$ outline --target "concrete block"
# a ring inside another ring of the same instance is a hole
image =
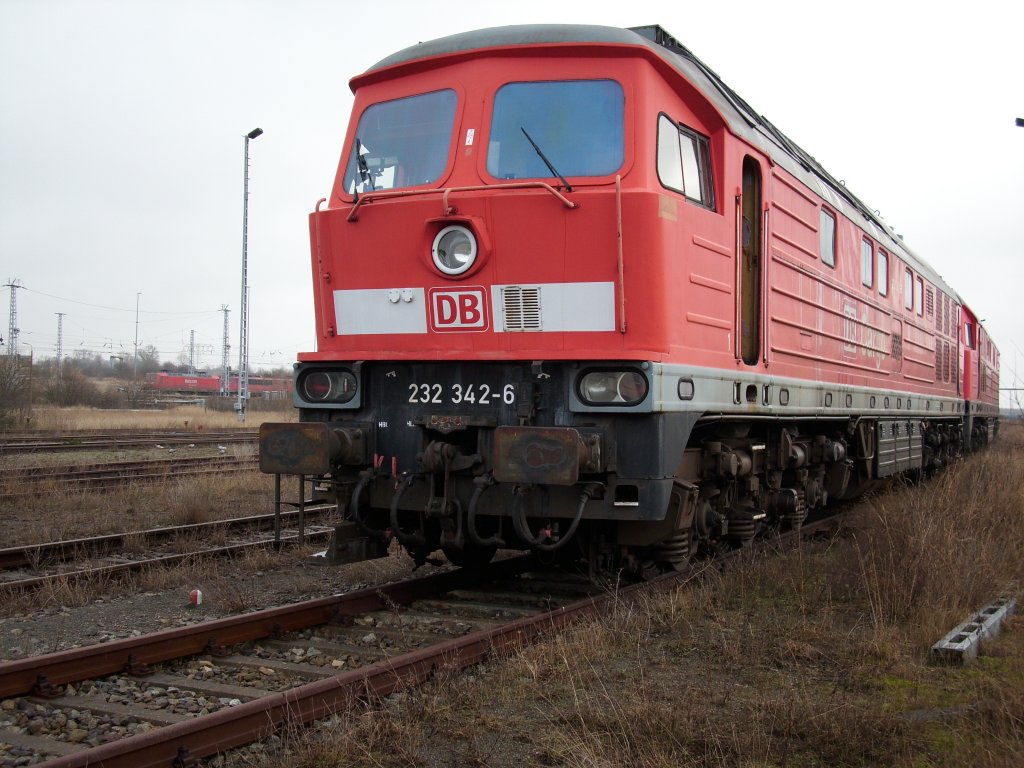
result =
[[[934,663],[956,664],[963,665],[977,657],[981,641],[998,635],[1004,620],[1016,612],[1016,600],[1008,598],[1001,598],[992,602],[975,615],[954,629],[930,649],[930,660]]]

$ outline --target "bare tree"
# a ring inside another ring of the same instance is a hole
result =
[[[0,359],[0,425],[7,426],[14,422],[15,418],[21,416],[29,416],[31,412],[32,359],[17,355],[3,355]]]

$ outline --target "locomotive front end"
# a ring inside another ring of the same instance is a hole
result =
[[[456,563],[487,560],[499,546],[589,556],[601,537],[614,540],[616,526],[634,521],[663,519],[673,488],[667,467],[661,467],[658,447],[679,440],[680,430],[653,414],[651,386],[658,372],[651,363],[538,361],[474,362],[426,361],[363,361],[357,364],[313,363],[298,366],[297,398],[304,401],[301,424],[264,425],[261,435],[261,465],[264,471],[317,476],[330,485],[343,503],[355,537],[369,540],[380,553],[394,537],[420,560],[439,547]]]

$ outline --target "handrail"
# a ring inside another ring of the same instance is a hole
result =
[[[460,187],[448,187],[443,190],[442,203],[442,216],[452,216],[457,210],[448,204],[450,193],[457,192],[537,188],[546,190],[555,196],[569,209],[575,209],[580,207],[579,203],[568,199],[563,194],[547,183],[534,181],[535,182],[517,182],[509,184],[476,185]],[[420,189],[416,190],[408,190],[373,192],[363,194],[356,200],[346,219],[349,223],[357,220],[356,213],[363,204],[376,200],[434,194],[440,190],[434,189]]]
[[[621,176],[617,175],[615,180],[616,198],[616,231],[617,263],[619,298],[619,332],[624,335],[627,329],[626,316],[626,302],[624,284],[624,266],[622,220],[622,197]]]
[[[322,283],[330,283],[331,277],[330,272],[324,272],[323,257],[321,246],[320,223],[320,217],[315,215],[315,230],[317,265],[317,276],[319,281],[316,288],[320,291],[320,307],[321,319],[326,337],[333,337],[335,333],[334,323],[329,322],[327,303],[329,292],[323,289]],[[317,214],[321,211],[322,204],[326,202],[326,198],[319,198],[314,209]]]

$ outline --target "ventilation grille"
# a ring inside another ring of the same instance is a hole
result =
[[[892,337],[891,357],[896,360],[902,359],[902,336],[895,333]]]
[[[541,330],[540,287],[505,286],[502,290],[502,294],[504,310],[504,331],[518,331]]]
[[[926,290],[926,302],[925,300],[926,308],[926,313],[928,317],[932,317],[934,313],[934,294],[933,289],[929,286]]]

